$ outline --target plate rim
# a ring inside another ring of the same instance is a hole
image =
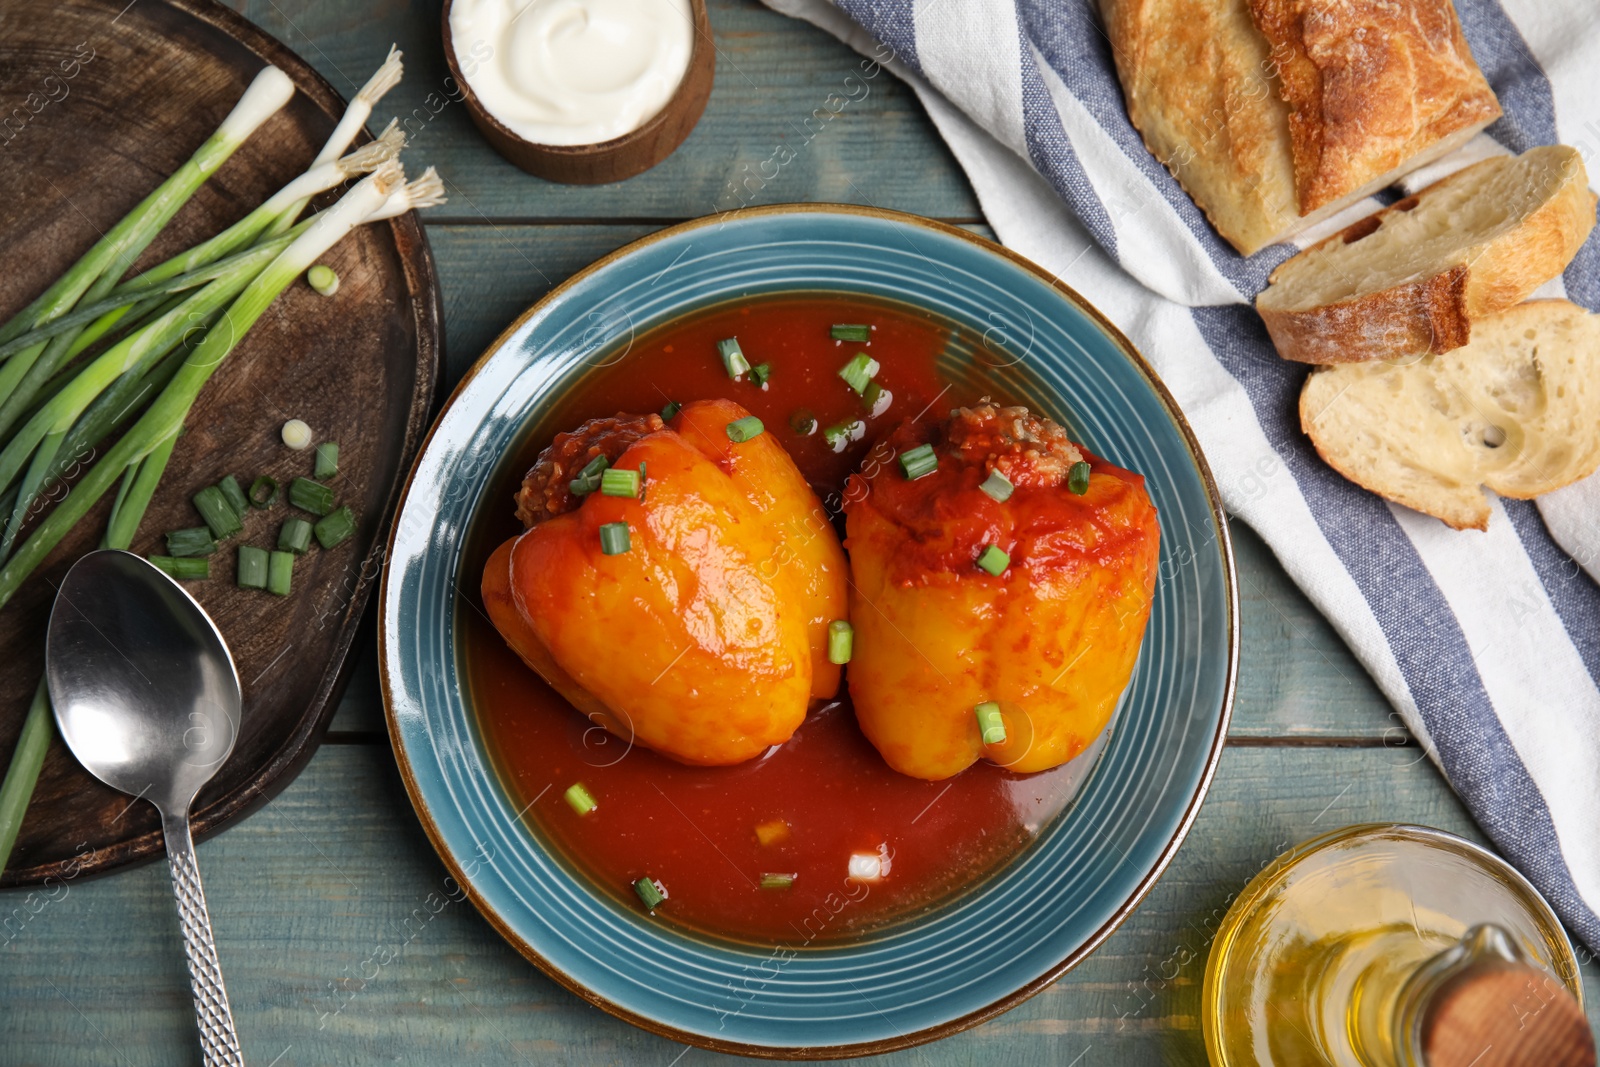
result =
[[[590,276],[647,247],[676,236],[730,221],[809,214],[846,215],[905,225],[965,241],[1016,266],[1053,289],[1100,330],[1143,377],[1182,436],[1202,482],[1215,528],[1226,590],[1228,651],[1220,713],[1200,778],[1175,829],[1138,885],[1094,933],[1067,956],[1027,983],[979,1009],[910,1033],[866,1042],[817,1046],[769,1046],[714,1038],[675,1027],[632,1010],[580,984],[524,940],[478,892],[450,852],[422,797],[395,714],[389,667],[388,607],[397,522],[392,520],[379,594],[377,667],[385,724],[407,794],[432,848],[478,912],[507,943],[551,980],[586,1002],[638,1028],[686,1045],[721,1053],[776,1060],[829,1060],[882,1054],[932,1042],[978,1026],[1028,1000],[1087,958],[1132,915],[1167,869],[1188,834],[1209,791],[1225,745],[1236,695],[1241,635],[1238,582],[1231,536],[1219,489],[1195,433],[1169,390],[1134,344],[1085,297],[1039,265],[1004,246],[955,225],[896,210],[862,205],[811,202],[754,206],[684,221],[649,233],[603,255],[561,281],[523,311],[485,347],[445,398],[411,464],[394,516],[403,515],[418,470],[446,416],[475,377],[524,325]]]
[[[257,811],[291,784],[318,750],[355,666],[355,639],[366,631],[364,616],[374,588],[373,574],[363,565],[345,607],[340,632],[315,691],[290,732],[246,783],[194,813],[191,827],[196,841],[207,840]],[[415,384],[409,405],[401,451],[403,474],[389,487],[368,555],[391,546],[386,532],[398,514],[416,464],[431,434],[431,415],[440,391],[443,344],[442,294],[433,253],[416,211],[388,220],[408,298],[405,307],[416,327]],[[160,0],[163,5],[216,30],[262,61],[285,71],[300,93],[335,123],[348,103],[334,85],[289,46],[219,0]],[[11,889],[43,884],[49,879],[98,878],[161,858],[166,851],[160,830],[98,849],[94,864],[76,856],[45,864],[0,870],[0,888]],[[357,141],[371,141],[371,132],[363,125]]]

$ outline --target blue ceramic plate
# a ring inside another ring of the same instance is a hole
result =
[[[412,474],[393,536],[382,598],[380,660],[389,727],[410,796],[437,850],[489,921],[529,959],[572,991],[636,1025],[703,1047],[774,1057],[826,1057],[880,1052],[950,1034],[1014,1006],[1085,957],[1131,912],[1169,861],[1197,811],[1222,746],[1233,696],[1238,636],[1236,587],[1227,532],[1211,476],[1175,403],[1129,343],[1084,300],[1017,256],[963,231],[906,215],[848,207],[795,205],[693,222],[657,233],[592,265],[546,296],[494,343],[454,392]],[[982,380],[1064,422],[1091,450],[1143,475],[1161,518],[1161,563],[1153,614],[1134,676],[1097,765],[1074,801],[1024,853],[981,884],[934,910],[850,942],[815,948],[761,947],[696,937],[624,907],[592,886],[541,845],[496,775],[465,693],[456,617],[476,595],[477,576],[456,584],[468,531],[483,498],[503,457],[561,391],[637,333],[705,306],[758,294],[819,290],[871,295],[929,309],[982,338],[979,349],[950,357],[949,372]]]

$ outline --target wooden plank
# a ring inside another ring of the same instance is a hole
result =
[[[1231,526],[1239,579],[1242,631],[1238,689],[1231,738],[1347,739],[1353,743],[1397,745],[1413,744],[1398,715],[1338,634],[1291,580],[1263,540],[1240,521]]]
[[[376,1063],[704,1064],[720,1058],[698,1050],[678,1059],[680,1048],[606,1016],[558,988],[513,952],[468,905],[447,902],[444,872],[418,826],[387,749],[377,745],[326,745],[299,780],[267,808],[198,850],[247,1061],[284,1067]],[[1415,750],[1325,748],[1229,749],[1189,840],[1142,907],[1090,960],[1025,1005],[970,1033],[872,1062],[882,1064],[1068,1064],[1204,1064],[1197,1003],[1209,935],[1233,894],[1283,847],[1340,825],[1379,820],[1417,821],[1477,837],[1463,809]],[[0,893],[0,999],[6,1063],[192,1063],[194,1043],[184,966],[164,868],[149,865],[109,879],[54,886],[53,898]],[[1600,1022],[1600,969],[1591,961],[1584,967],[1590,1018]],[[380,948],[396,954],[386,966],[367,963]]]
[[[778,15],[753,0],[711,0],[710,15],[718,49],[715,87],[700,125],[673,157],[640,177],[602,187],[561,186],[528,176],[494,154],[472,126],[444,65],[436,6],[334,4],[297,0],[226,0],[232,6],[303,55],[347,97],[352,97],[395,41],[405,52],[407,77],[377,108],[373,130],[393,116],[412,134],[411,160],[436,163],[450,187],[451,202],[439,215],[478,222],[511,218],[614,218],[683,219],[736,208],[743,203],[822,201],[880,204],[936,217],[974,219],[980,213],[968,184],[912,93],[886,72],[845,83],[863,61],[855,52],[811,25]],[[782,146],[795,156],[779,168],[775,155]]]
[[[1235,737],[1347,738],[1371,744],[1405,739],[1398,718],[1331,627],[1292,584],[1260,539],[1240,524],[1234,526],[1241,587],[1243,634],[1239,693],[1232,733]],[[451,387],[495,338],[527,307],[565,277],[603,255],[656,229],[647,225],[521,226],[478,227],[433,225],[427,228],[443,284],[446,328],[446,385]],[[335,731],[371,731],[383,729],[370,653],[332,724]],[[971,226],[977,232],[990,235],[984,226]]]

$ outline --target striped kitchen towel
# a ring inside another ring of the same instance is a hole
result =
[[[1527,875],[1590,948],[1600,952],[1600,578],[1600,477],[1532,502],[1497,500],[1487,533],[1459,532],[1353,486],[1321,462],[1299,429],[1295,403],[1307,368],[1279,359],[1249,302],[1293,248],[1277,246],[1245,259],[1223,242],[1142,141],[1127,116],[1109,45],[1091,0],[836,0],[765,0],[771,7],[821,26],[910,82],[971,180],[987,219],[1003,243],[1037,262],[1099,306],[1149,358],[1192,421],[1231,513],[1258,530],[1296,582],[1342,634],[1502,853]],[[1452,159],[1455,167],[1482,155],[1562,142],[1579,148],[1594,174],[1600,141],[1600,7],[1592,0],[1455,0],[1466,35],[1505,115]],[[1598,229],[1563,276],[1542,290],[1600,311],[1600,235]],[[1321,233],[1377,206],[1371,200],[1321,228]]]

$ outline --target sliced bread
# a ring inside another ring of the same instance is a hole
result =
[[[1571,146],[1544,146],[1520,154],[1482,160],[1308,248],[1277,267],[1255,304],[1283,358],[1321,364],[1397,358],[1449,351],[1468,342],[1473,321],[1512,307],[1565,268],[1594,227],[1596,204],[1581,157]]]
[[[1455,528],[1486,529],[1491,509],[1480,486],[1512,498],[1530,498],[1584,478],[1600,467],[1600,318],[1565,300],[1528,301],[1475,324],[1471,342],[1449,352],[1403,361],[1378,361],[1321,368],[1309,375],[1300,397],[1301,424],[1322,457],[1345,477],[1391,500],[1436,517]]]
[[[1460,145],[1500,114],[1498,104],[1465,44],[1450,0],[1348,0],[1334,5],[1306,0],[1102,0],[1102,12],[1130,118],[1153,155],[1167,167],[1225,239],[1246,256],[1314,225]]]

